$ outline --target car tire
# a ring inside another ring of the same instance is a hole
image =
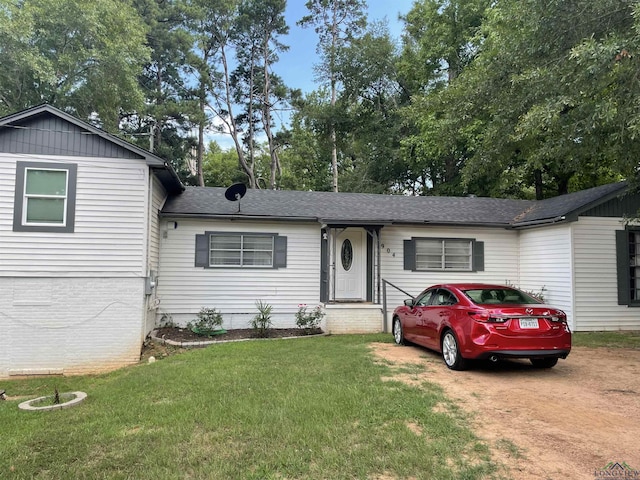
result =
[[[552,358],[546,357],[548,358],[531,358],[530,360],[533,366],[537,368],[550,368],[554,367],[557,363],[558,362],[558,358]]]
[[[468,366],[468,361],[461,356],[458,340],[452,330],[446,330],[442,338],[441,349],[444,362],[447,367],[452,370],[465,370]]]
[[[407,341],[404,337],[404,331],[402,328],[402,323],[399,317],[393,317],[393,340],[399,345],[406,345]]]
[[[393,322],[393,335],[395,343],[399,345],[406,345],[406,339],[405,339],[401,321],[398,317],[394,317]]]

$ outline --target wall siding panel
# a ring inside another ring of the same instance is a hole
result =
[[[573,301],[573,270],[571,225],[564,224],[555,226],[520,231],[520,281],[518,285],[522,289],[538,293],[544,287],[545,302],[563,310],[567,315],[570,326],[574,328],[576,322]]]
[[[75,232],[68,233],[12,232],[16,161],[51,161],[48,157],[0,154],[0,178],[3,184],[0,194],[0,277],[55,274],[61,276],[123,276],[140,277],[145,275],[145,231],[147,224],[147,195],[146,188],[149,171],[144,162],[130,159],[101,159],[78,157],[59,157],[55,161],[78,164]]]
[[[150,202],[151,206],[148,213],[149,217],[148,221],[149,225],[148,246],[148,263],[147,267],[150,275],[153,271],[157,274],[159,268],[160,246],[160,218],[159,213],[167,197],[166,191],[155,177],[151,177]],[[146,305],[144,327],[142,332],[144,337],[155,328],[156,322],[156,315],[158,307],[157,294],[157,289],[153,288],[150,295],[146,295]]]
[[[176,219],[179,228],[174,228],[173,219],[163,218],[161,224],[161,247],[158,286],[159,318],[164,314],[170,315],[174,322],[183,325],[194,319],[202,307],[216,308],[223,314],[225,328],[247,328],[252,317],[257,313],[255,302],[260,300],[272,304],[274,327],[295,327],[295,316],[299,304],[318,305],[320,296],[320,225],[312,224],[221,221],[204,221]],[[202,268],[194,266],[195,236],[206,231],[252,232],[267,232],[287,236],[287,267],[278,269]]]
[[[640,308],[618,305],[615,231],[624,229],[622,218],[582,217],[573,226],[573,233],[575,249],[575,294],[577,329],[583,331],[640,329]]]

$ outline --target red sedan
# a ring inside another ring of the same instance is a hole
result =
[[[405,340],[442,353],[445,364],[452,370],[463,370],[471,359],[488,359],[495,362],[502,358],[528,358],[535,367],[550,368],[556,365],[559,358],[566,358],[571,351],[571,334],[565,313],[519,290],[507,286],[478,284],[444,284],[430,287],[414,298],[405,301],[404,305],[395,309],[393,317],[393,333],[396,344],[404,344]]]

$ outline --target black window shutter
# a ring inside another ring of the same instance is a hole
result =
[[[629,244],[629,233],[625,230],[616,230],[616,247],[617,269],[618,303],[620,305],[630,305],[630,296],[629,271],[630,267]]]
[[[328,234],[326,228],[321,231],[321,240],[320,279],[320,302],[326,302],[329,300],[329,259],[328,238]]]
[[[473,250],[472,255],[473,255],[472,262],[472,271],[484,271],[484,242],[480,241],[475,241],[474,239],[472,247]]]
[[[411,239],[411,240],[403,240],[404,246],[403,244],[404,250],[404,270],[416,271],[416,255],[415,240]]]
[[[209,235],[205,234],[200,234],[196,235],[195,244],[195,266],[198,267],[209,268]]]
[[[274,236],[274,260],[273,264],[274,268],[286,268],[287,264],[287,236]]]

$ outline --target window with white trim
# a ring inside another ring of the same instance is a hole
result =
[[[68,171],[63,169],[44,169],[26,168],[25,173],[25,180],[22,224],[27,225],[66,225],[66,210],[68,187]]]
[[[17,162],[16,171],[16,184],[14,208],[14,231],[46,231],[73,232],[75,216],[75,200],[77,169],[76,164],[67,164],[36,162]]]
[[[274,243],[274,238],[271,234],[266,236],[256,235],[232,234],[210,234],[210,248],[209,263],[211,267],[226,266],[249,267],[272,267],[273,263]]]
[[[472,272],[484,271],[484,242],[471,238],[414,237],[403,241],[404,269],[412,271],[449,271]]]
[[[472,241],[465,239],[418,239],[416,242],[416,270],[441,270],[472,271]]]

